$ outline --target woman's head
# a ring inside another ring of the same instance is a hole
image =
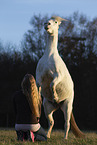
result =
[[[32,91],[34,84],[36,87],[36,83],[34,78],[33,75],[29,74],[26,74],[23,79],[21,84],[22,90],[25,95],[27,95],[31,93],[31,89]]]

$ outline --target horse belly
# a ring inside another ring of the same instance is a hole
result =
[[[68,79],[68,81],[65,77],[61,82],[57,84],[56,89],[57,94],[59,99],[59,103],[60,102],[68,98],[73,97],[73,83],[71,79]]]
[[[57,97],[59,98],[59,102],[60,102],[70,97],[73,97],[73,82],[70,76],[65,76],[60,83],[58,83],[55,89],[56,89]],[[42,87],[41,85],[42,89],[42,96],[46,98],[51,101],[52,101],[52,94],[51,90],[50,85],[53,79],[53,77],[48,74],[47,72],[46,75],[45,74],[42,78]]]

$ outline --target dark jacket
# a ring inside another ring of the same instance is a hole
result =
[[[37,118],[33,112],[33,110],[31,111],[30,107],[25,95],[21,92],[23,91],[19,91],[15,93],[13,97],[13,102],[14,108],[16,119],[16,123],[19,124],[37,124],[38,123],[38,119]]]

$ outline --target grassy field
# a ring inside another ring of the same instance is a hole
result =
[[[0,129],[0,145],[33,145],[31,144],[40,145],[97,145],[97,132],[85,132],[86,136],[86,138],[85,139],[81,139],[75,138],[73,134],[70,131],[69,135],[68,140],[64,140],[64,131],[58,130],[53,130],[52,134],[50,139],[47,140],[47,142],[42,142],[44,141],[38,142],[33,142],[35,143],[27,141],[25,142],[20,142],[20,141],[18,142],[16,138],[16,131],[15,133],[14,129]]]

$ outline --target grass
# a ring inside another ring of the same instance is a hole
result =
[[[85,132],[86,136],[86,138],[85,139],[81,139],[75,138],[73,134],[70,131],[69,133],[68,140],[64,140],[64,131],[60,130],[53,130],[52,135],[51,133],[51,138],[46,141],[48,142],[42,142],[44,141],[38,142],[28,142],[30,141],[23,142],[17,141],[16,137],[17,139],[16,133],[14,129],[2,129],[1,127],[0,132],[0,145],[33,145],[31,144],[38,145],[97,145],[97,133],[95,132]]]

